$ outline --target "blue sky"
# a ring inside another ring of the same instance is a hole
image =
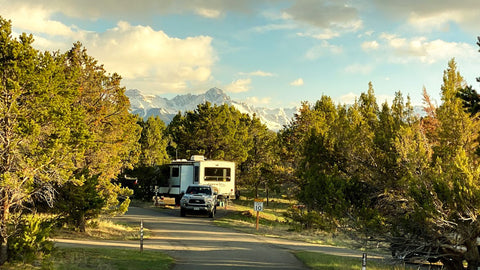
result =
[[[423,86],[438,104],[443,73],[450,59],[455,58],[460,72],[468,84],[480,90],[480,84],[474,80],[480,76],[480,54],[476,42],[480,32],[480,7],[476,0],[402,0],[358,0],[354,1],[298,0],[136,0],[80,0],[0,0],[0,16],[12,20],[14,34],[32,33],[36,39],[35,46],[41,50],[68,50],[75,41],[81,41],[89,53],[104,65],[109,73],[118,72],[123,78],[123,85],[128,89],[137,88],[145,94],[154,94],[169,97],[186,93],[202,93],[213,87],[221,88],[232,98],[264,107],[297,107],[301,101],[315,102],[323,95],[328,95],[339,103],[350,103],[368,88],[368,82],[372,81],[379,104],[391,100],[397,90],[410,96],[414,104],[421,104]]]

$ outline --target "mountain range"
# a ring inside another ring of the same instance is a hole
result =
[[[245,113],[251,116],[255,115],[269,130],[278,131],[290,122],[297,111],[297,108],[269,108],[257,107],[241,102],[233,100],[222,90],[218,88],[213,88],[202,94],[194,95],[192,94],[178,95],[170,99],[155,95],[145,95],[136,89],[130,89],[125,92],[126,96],[130,99],[132,113],[136,114],[145,119],[151,116],[159,116],[167,125],[179,111],[182,113],[195,110],[199,104],[203,104],[207,101],[215,105],[221,105],[226,104],[234,107],[242,113]]]
[[[126,96],[130,99],[132,113],[136,114],[145,119],[151,116],[159,116],[166,124],[170,123],[174,116],[180,112],[182,113],[195,110],[199,104],[203,104],[207,101],[215,105],[221,105],[226,104],[234,107],[242,113],[245,113],[251,116],[255,115],[269,129],[273,131],[277,131],[281,129],[286,125],[290,123],[298,109],[297,107],[289,108],[272,108],[256,107],[246,103],[233,100],[222,90],[218,88],[212,88],[202,94],[195,95],[191,94],[178,95],[171,99],[166,98],[156,95],[145,95],[136,89],[130,89],[125,92]],[[426,116],[423,106],[414,106],[414,114],[420,117]]]

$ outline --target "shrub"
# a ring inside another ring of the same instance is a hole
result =
[[[287,210],[284,215],[292,229],[300,231],[304,229],[316,229],[326,231],[332,231],[336,229],[335,224],[327,217],[321,213],[312,210],[308,211],[302,208],[292,207]]]
[[[9,258],[13,260],[32,261],[38,258],[49,255],[52,251],[54,247],[54,243],[48,240],[54,221],[50,218],[30,214],[23,217],[13,237],[9,238],[8,246]]]

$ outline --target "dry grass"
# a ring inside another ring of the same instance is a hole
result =
[[[135,240],[139,239],[139,232],[140,228],[137,224],[136,226],[131,225],[115,223],[109,220],[103,219],[99,219],[92,221],[88,224],[85,232],[81,232],[67,227],[63,227],[51,234],[51,238],[79,239],[116,240]],[[148,229],[144,228],[144,237],[148,238],[149,233]]]
[[[229,213],[223,218],[215,220],[215,224],[224,227],[228,227],[240,231],[253,234],[257,234],[272,237],[277,237],[292,240],[297,240],[312,243],[339,246],[352,246],[352,241],[346,237],[335,235],[321,231],[307,230],[299,232],[292,229],[283,215],[288,207],[286,203],[282,203],[281,207],[278,205],[273,206],[271,202],[269,206],[264,205],[264,211],[259,213],[259,228],[257,232],[256,227],[256,213],[253,209],[253,198],[251,202],[243,200],[237,201],[229,207]]]

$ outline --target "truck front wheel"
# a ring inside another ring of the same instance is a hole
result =
[[[180,215],[181,217],[185,217],[186,215],[186,209],[184,208],[180,208]]]

